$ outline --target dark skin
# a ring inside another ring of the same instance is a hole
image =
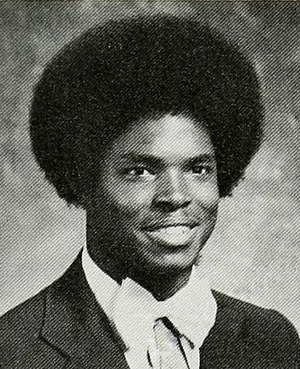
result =
[[[158,118],[148,118],[132,124],[123,135],[118,137],[107,151],[99,171],[98,182],[86,205],[87,215],[87,238],[88,252],[97,265],[119,283],[126,277],[130,277],[153,294],[157,300],[164,300],[170,297],[187,283],[193,266],[198,261],[201,250],[211,234],[216,222],[219,197],[214,149],[208,133],[204,126],[183,115],[166,115]]]

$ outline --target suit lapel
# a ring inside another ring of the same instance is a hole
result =
[[[244,314],[240,309],[236,309],[226,303],[226,296],[217,292],[213,291],[214,295],[216,299],[218,308],[217,313],[216,322],[205,341],[200,351],[201,352],[200,365],[201,369],[230,368],[234,367],[235,363],[239,362],[242,356],[243,346],[243,339],[242,335],[245,318]]]
[[[67,368],[72,369],[78,368],[125,369],[129,369],[120,342],[110,326],[109,321],[95,299],[87,284],[81,265],[81,257],[79,256],[64,276],[50,287],[46,296],[44,322],[40,334],[41,338],[58,351],[59,351],[66,361]]]

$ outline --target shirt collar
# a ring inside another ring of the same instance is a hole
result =
[[[127,277],[120,285],[107,274],[97,266],[88,253],[85,246],[82,256],[82,263],[84,272],[88,283],[98,302],[110,320],[115,326],[127,346],[133,345],[144,344],[151,334],[154,320],[158,318],[157,311],[169,312],[163,315],[173,315],[174,319],[179,318],[183,329],[187,326],[188,338],[195,344],[200,347],[215,322],[217,306],[210,289],[208,280],[205,278],[199,278],[197,271],[197,267],[194,266],[188,283],[174,295],[166,301],[160,302],[155,299],[152,294],[137,283]],[[191,330],[191,318],[191,316],[196,321]],[[186,319],[180,318],[180,316],[186,317]],[[177,323],[173,320],[173,325]]]
[[[103,310],[112,323],[113,321],[113,312],[114,304],[120,285],[112,278],[100,268],[97,265],[92,259],[88,253],[86,245],[82,253],[82,264],[83,270],[89,286],[94,294],[98,303],[100,304]]]

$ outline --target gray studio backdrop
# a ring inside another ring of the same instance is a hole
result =
[[[261,80],[266,108],[265,133],[264,144],[247,172],[246,178],[234,192],[233,196],[221,203],[219,221],[214,235],[206,246],[203,256],[203,269],[209,272],[213,287],[234,296],[263,306],[275,308],[286,315],[300,331],[300,236],[300,197],[299,193],[300,175],[299,131],[300,107],[300,5],[295,2],[257,2],[141,1],[79,1],[75,2],[35,1],[0,1],[0,120],[0,304],[0,314],[33,294],[59,276],[72,260],[85,241],[85,220],[83,211],[68,206],[58,198],[51,186],[46,183],[31,153],[28,132],[28,114],[33,88],[48,60],[67,42],[95,23],[118,17],[141,14],[148,12],[166,12],[174,14],[197,15],[200,23],[207,22],[238,43],[254,62]]]

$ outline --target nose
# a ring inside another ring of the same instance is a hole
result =
[[[183,175],[179,171],[175,170],[170,170],[167,172],[162,174],[157,180],[155,191],[155,195],[153,201],[155,206],[165,211],[171,212],[176,210],[180,208],[184,208],[188,206],[191,202],[191,196],[185,179]]]

